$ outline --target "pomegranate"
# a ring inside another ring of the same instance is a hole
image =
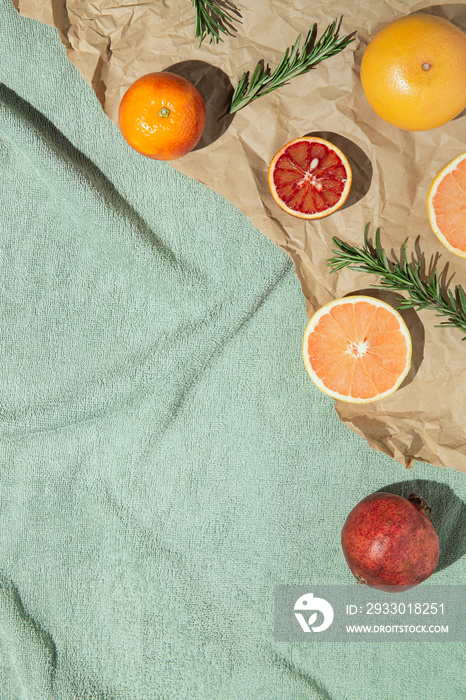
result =
[[[439,539],[430,519],[430,509],[426,501],[412,492],[407,499],[398,495],[385,492],[378,492],[366,497],[355,506],[348,516],[342,530],[342,546],[345,558],[353,574],[359,583],[385,591],[398,592],[412,588],[430,577],[436,568],[439,556]]]

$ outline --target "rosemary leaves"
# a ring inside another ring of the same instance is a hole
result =
[[[381,279],[380,283],[371,285],[377,289],[408,292],[408,298],[402,299],[398,308],[402,309],[413,308],[418,310],[428,308],[434,310],[438,316],[446,317],[438,326],[456,327],[466,334],[466,296],[463,286],[457,285],[453,293],[449,288],[445,297],[440,287],[439,276],[436,268],[426,276],[422,276],[421,269],[421,261],[408,263],[405,244],[399,260],[389,261],[385,251],[380,244],[380,229],[377,229],[375,237],[375,248],[369,245],[367,234],[369,226],[365,226],[364,243],[361,248],[349,245],[336,237],[332,238],[338,249],[333,251],[335,256],[327,260],[332,273],[346,267],[352,270],[379,275]],[[462,339],[466,339],[466,335]]]
[[[237,7],[227,0],[192,0],[192,4],[195,12],[195,37],[200,39],[199,46],[208,35],[211,43],[217,43],[223,40],[220,34],[229,34],[233,28],[233,21],[242,17]]]
[[[318,64],[343,50],[346,46],[354,40],[354,33],[339,38],[338,34],[341,20],[335,19],[327,28],[318,41],[313,42],[317,31],[315,22],[311,27],[300,49],[301,35],[298,36],[293,47],[287,48],[277,68],[272,72],[269,66],[265,66],[263,61],[259,61],[250,77],[248,72],[244,73],[236,85],[227,114],[232,114],[238,111],[256,99],[286,84],[293,78],[308,72]]]

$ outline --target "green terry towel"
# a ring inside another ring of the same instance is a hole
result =
[[[431,583],[452,585],[465,582],[465,475],[419,463],[408,473],[392,459],[372,451],[363,440],[338,421],[331,400],[316,389],[307,377],[300,353],[306,319],[304,299],[290,260],[224,199],[164,164],[143,158],[129,148],[114,125],[103,114],[91,90],[69,63],[55,30],[19,17],[9,0],[0,0],[0,637],[0,700],[342,700],[465,699],[464,644],[438,643],[279,643],[273,638],[273,589],[278,584],[351,584],[354,580],[341,554],[340,531],[348,512],[363,496],[391,485],[408,493],[414,488],[438,505],[433,519],[441,534],[443,557]]]

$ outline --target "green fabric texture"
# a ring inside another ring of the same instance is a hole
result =
[[[388,457],[376,452],[337,419],[332,400],[317,390],[307,376],[301,357],[301,339],[307,320],[303,295],[289,258],[219,195],[159,162],[149,161],[131,150],[102,111],[92,91],[69,62],[55,30],[18,16],[9,0],[0,0],[0,353],[0,700],[244,700],[465,699],[464,644],[442,643],[277,643],[273,637],[273,588],[279,584],[348,584],[354,581],[341,552],[340,529],[351,508],[368,493],[391,486],[407,495],[413,487],[438,505],[433,517],[442,541],[441,563],[431,583],[451,585],[465,582],[465,474],[417,463],[410,472]]]

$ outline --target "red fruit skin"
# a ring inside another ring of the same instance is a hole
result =
[[[354,576],[361,582],[371,587],[390,592],[401,592],[417,585],[429,578],[436,568],[439,557],[439,538],[430,520],[414,503],[400,496],[384,492],[378,492],[365,498],[356,505],[348,516],[343,527],[341,537],[344,556]]]

